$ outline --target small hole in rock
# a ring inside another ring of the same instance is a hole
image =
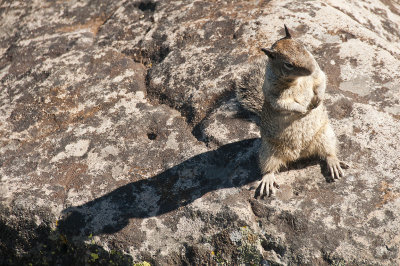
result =
[[[150,140],[155,140],[157,138],[157,134],[153,133],[148,133],[147,135]]]
[[[150,1],[143,1],[139,3],[138,8],[143,11],[149,11],[154,12],[156,7],[156,3],[154,3]]]

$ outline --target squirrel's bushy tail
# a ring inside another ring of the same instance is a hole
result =
[[[251,64],[246,72],[237,78],[235,80],[234,85],[237,99],[242,106],[246,109],[260,116],[264,100],[262,88],[264,82],[267,59],[265,58],[260,58],[251,63]]]

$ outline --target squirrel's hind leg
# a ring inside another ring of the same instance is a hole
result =
[[[261,180],[258,186],[259,190],[257,189],[255,195],[256,197],[259,191],[259,196],[261,197],[265,195],[268,196],[275,194],[276,190],[275,187],[279,188],[276,182],[275,172],[276,174],[279,169],[284,163],[284,161],[278,157],[272,154],[271,148],[267,143],[263,143],[260,150],[259,155],[259,160],[261,171],[263,175]]]
[[[337,144],[336,137],[332,128],[330,124],[328,123],[321,129],[320,133],[316,135],[314,139],[309,148],[309,153],[316,154],[320,156],[321,158],[325,159],[332,178],[333,180],[338,179],[341,177],[344,177],[344,173],[343,169],[350,168],[347,164],[339,160],[337,156]]]

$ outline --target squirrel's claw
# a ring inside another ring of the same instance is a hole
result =
[[[260,189],[259,192],[259,196],[261,197],[266,196],[268,197],[274,195],[276,191],[275,187],[279,188],[275,181],[275,175],[272,173],[267,173],[269,174],[265,174],[259,184],[258,188]],[[257,191],[259,190],[256,190],[256,194],[257,196]]]
[[[350,167],[350,165],[343,161],[340,161],[340,167],[343,169],[349,169]]]
[[[331,174],[332,180],[339,179],[340,177],[344,177],[344,173],[342,168],[341,165],[345,169],[349,168],[349,166],[343,162],[339,161],[337,157],[328,157],[326,161]]]

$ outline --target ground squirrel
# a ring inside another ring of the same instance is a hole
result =
[[[261,49],[268,57],[269,61],[258,62],[253,67],[236,85],[238,99],[245,108],[257,113],[260,117],[261,145],[259,153],[259,162],[262,174],[262,179],[259,185],[260,196],[275,194],[275,175],[279,170],[281,166],[301,158],[317,155],[326,160],[333,180],[344,175],[342,168],[347,166],[337,158],[336,136],[330,124],[326,110],[323,104],[323,100],[326,86],[326,77],[314,58],[301,42],[293,39],[285,25],[285,37],[275,42],[270,49]]]

